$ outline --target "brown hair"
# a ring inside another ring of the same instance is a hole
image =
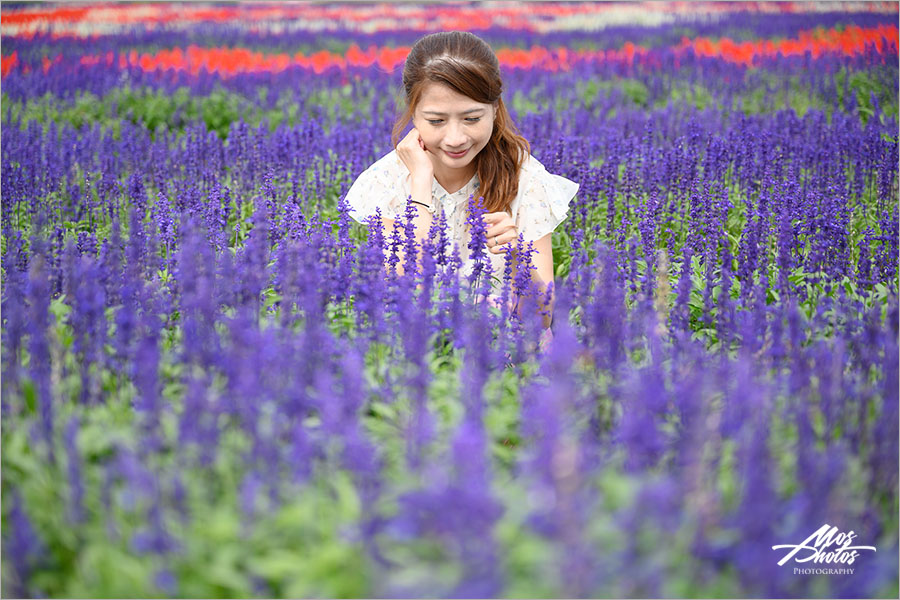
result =
[[[396,147],[405,128],[411,120],[424,88],[431,82],[441,83],[479,103],[494,104],[496,108],[492,134],[488,143],[474,159],[485,207],[488,212],[508,211],[517,193],[519,171],[530,150],[529,142],[517,132],[501,98],[502,86],[498,59],[488,44],[473,34],[467,32],[453,31],[430,34],[419,39],[412,48],[406,60],[403,72],[403,82],[406,99],[406,110],[397,120],[393,128],[392,143]]]

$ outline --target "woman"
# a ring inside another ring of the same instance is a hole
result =
[[[504,271],[504,253],[513,250],[520,234],[534,245],[532,278],[542,293],[553,281],[552,232],[564,218],[569,204],[579,186],[568,179],[548,173],[542,164],[531,156],[529,143],[517,133],[501,97],[502,87],[498,60],[489,45],[471,33],[454,31],[428,35],[416,41],[404,65],[403,82],[407,103],[406,111],[396,122],[393,135],[394,150],[372,165],[358,177],[346,195],[353,218],[361,222],[380,208],[386,232],[404,215],[408,201],[416,208],[414,222],[417,242],[427,236],[435,211],[444,211],[453,241],[462,252],[463,272],[471,272],[475,260],[468,253],[467,209],[469,196],[483,197],[488,249],[494,274]],[[400,136],[411,120],[413,127],[400,141]],[[543,321],[549,327],[550,311]]]

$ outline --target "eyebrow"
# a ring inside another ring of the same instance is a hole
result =
[[[473,113],[477,112],[481,112],[485,110],[484,108],[474,108],[461,112],[460,114],[464,115]],[[425,114],[429,114],[437,116],[447,116],[447,113],[440,112],[436,111],[431,111],[425,110],[427,111],[421,111]]]

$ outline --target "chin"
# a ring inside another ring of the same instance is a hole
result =
[[[467,166],[473,162],[474,156],[471,156],[467,155],[459,159],[453,159],[449,157],[445,157],[442,162],[449,167],[458,168]]]

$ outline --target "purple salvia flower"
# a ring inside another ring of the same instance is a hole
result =
[[[267,266],[269,258],[269,250],[267,230],[268,219],[265,206],[261,205],[254,214],[253,223],[247,242],[239,253],[237,264],[240,284],[239,289],[239,302],[250,309],[254,315],[258,315],[258,307],[261,293],[266,286],[268,278]]]
[[[683,257],[682,266],[677,289],[677,294],[675,304],[670,316],[671,323],[673,328],[679,331],[688,332],[690,324],[690,298],[693,285],[692,278],[692,256],[690,247],[685,244],[685,252]]]
[[[407,201],[402,222],[404,246],[403,245],[404,256],[403,269],[405,277],[412,280],[416,280],[419,273],[417,257],[419,253],[420,243],[416,241],[414,220],[417,213],[417,207],[411,202]]]
[[[18,269],[14,260],[6,260],[19,253],[18,244],[11,239],[7,254],[3,256],[4,270],[6,274],[1,313],[3,318],[2,373],[5,385],[1,386],[4,400],[2,413],[5,420],[10,408],[5,401],[12,398],[19,399],[19,382],[22,370],[20,355],[23,348],[23,341],[28,330],[29,313],[25,298],[25,292],[28,287],[27,279]],[[16,240],[21,243],[21,236]]]
[[[490,288],[490,280],[492,273],[491,262],[487,253],[487,239],[486,235],[487,227],[483,217],[486,212],[483,202],[483,198],[472,195],[469,199],[466,226],[469,237],[468,247],[470,260],[473,260],[473,268],[468,277],[469,286],[472,293],[485,296]]]
[[[204,223],[209,241],[216,251],[220,251],[227,245],[226,232],[227,219],[223,207],[222,194],[218,183],[214,183],[209,193],[204,214]]]
[[[33,588],[30,582],[32,571],[40,565],[43,557],[46,553],[46,547],[39,533],[35,529],[24,507],[20,492],[16,489],[11,490],[12,505],[3,534],[3,549],[5,556],[9,557],[12,568],[11,581],[4,581],[4,591],[12,591],[14,596],[29,597],[41,595],[37,589]]]
[[[41,431],[50,462],[55,464],[54,437],[55,411],[51,378],[51,359],[48,335],[51,323],[50,308],[51,293],[43,256],[37,254],[31,262],[31,266],[27,282],[29,344],[28,348],[30,359],[29,374],[35,389],[40,419]]]
[[[85,232],[78,232],[78,234],[76,246],[80,254],[92,257],[96,257],[98,249],[96,236],[93,231]]]
[[[156,224],[156,229],[165,249],[167,259],[175,250],[175,221],[172,215],[172,206],[169,201],[164,192],[160,192],[157,196],[156,201],[151,209],[153,220]]]
[[[167,568],[159,569],[154,575],[153,580],[154,585],[165,595],[176,598],[178,589],[178,580],[172,570]]]
[[[730,244],[727,238],[722,241],[722,259],[720,291],[718,300],[717,333],[719,339],[722,343],[722,349],[727,349],[729,343],[732,338],[733,315],[731,294],[732,278],[732,257],[730,249]]]
[[[127,188],[128,194],[132,209],[137,212],[139,219],[143,219],[147,206],[147,198],[142,175],[136,172],[128,177]]]
[[[179,549],[180,545],[167,529],[163,519],[163,510],[157,496],[149,507],[146,526],[136,532],[131,541],[131,548],[138,554],[154,554],[163,556]]]
[[[351,208],[343,196],[338,199],[339,224],[337,249],[338,253],[337,278],[337,286],[335,290],[335,301],[342,302],[350,296],[350,284],[355,264],[355,245],[350,236],[350,227],[352,220],[349,215]]]
[[[77,525],[85,519],[84,501],[84,487],[82,477],[82,462],[77,443],[77,438],[80,426],[78,416],[72,416],[66,426],[64,434],[64,442],[67,458],[67,468],[70,504],[69,509],[71,522]]]
[[[396,267],[400,260],[400,251],[403,246],[404,234],[401,227],[394,227],[390,235],[388,249],[388,255],[386,261],[388,268],[388,277],[392,279],[396,277],[397,271]]]
[[[379,339],[384,332],[382,331],[383,318],[382,314],[385,290],[384,275],[384,238],[380,208],[367,221],[368,237],[366,243],[359,251],[359,257],[357,261],[357,274],[351,282],[351,292],[354,297],[354,305],[359,314],[366,316],[371,333],[373,341]]]

